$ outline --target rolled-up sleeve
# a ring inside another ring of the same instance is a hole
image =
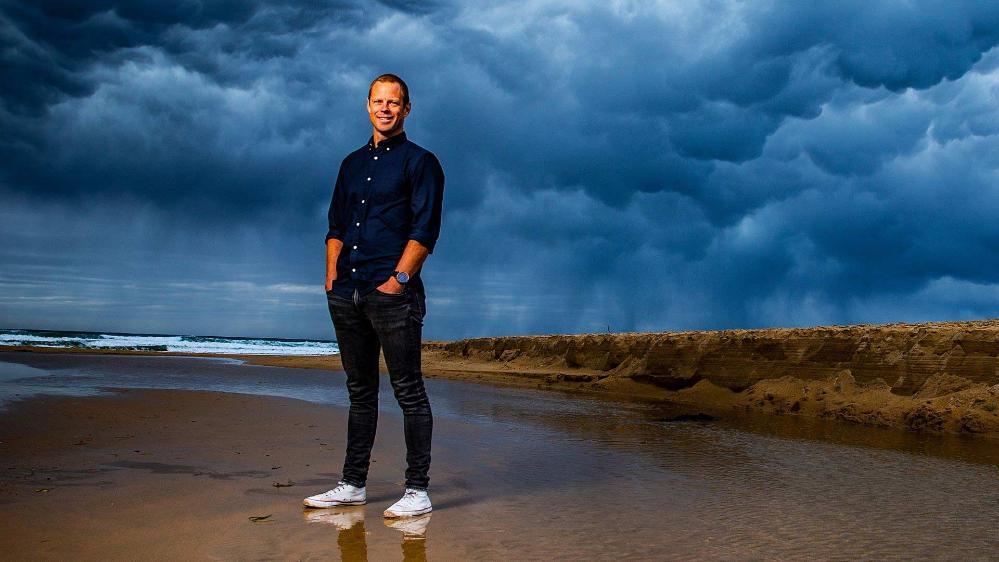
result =
[[[348,163],[345,158],[340,167],[334,188],[328,213],[328,231],[325,239],[327,240],[334,238],[342,241],[344,237],[345,213],[346,186],[344,184],[344,169]]]
[[[417,159],[411,172],[412,189],[411,196],[412,225],[408,237],[426,247],[431,254],[440,234],[445,179],[442,167],[438,159],[433,153],[426,152]]]

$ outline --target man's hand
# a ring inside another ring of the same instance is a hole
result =
[[[390,294],[399,294],[403,292],[405,288],[404,284],[399,283],[393,275],[385,282],[376,288],[377,291]]]
[[[333,283],[337,277],[336,265],[343,243],[339,239],[331,238],[326,241],[326,273],[325,290],[330,291]]]

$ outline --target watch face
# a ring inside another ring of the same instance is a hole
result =
[[[400,283],[404,284],[408,282],[410,278],[408,274],[404,272],[399,272],[396,277],[397,281]]]

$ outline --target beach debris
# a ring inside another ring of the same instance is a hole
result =
[[[271,518],[273,514],[269,514],[261,516],[248,516],[249,521],[256,523],[261,522],[267,523],[272,522]]]
[[[289,479],[286,483],[274,482],[273,481],[272,486],[278,488],[295,486],[295,483]]]
[[[273,466],[272,465],[271,470],[276,470],[282,468],[282,466]]]
[[[47,493],[52,489],[48,488],[40,488],[35,490],[36,493]]]

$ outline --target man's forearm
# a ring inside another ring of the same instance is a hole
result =
[[[420,243],[414,240],[409,240],[396,266],[396,271],[405,272],[411,276],[415,274],[421,268],[423,263],[429,254],[429,250]],[[379,291],[392,293],[401,293],[404,287],[392,276],[378,287]]]
[[[396,267],[396,271],[405,272],[411,276],[419,270],[429,254],[428,249],[420,243],[414,240],[409,240]]]
[[[326,242],[326,275],[325,288],[327,291],[331,289],[332,282],[336,280],[336,266],[339,255],[343,245],[342,241],[335,238],[329,238]]]

